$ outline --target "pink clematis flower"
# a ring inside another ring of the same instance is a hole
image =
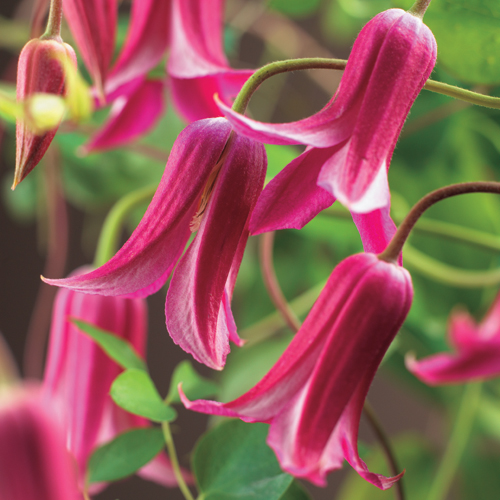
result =
[[[222,369],[229,349],[229,339],[240,344],[230,307],[232,292],[248,236],[248,220],[263,186],[267,163],[263,145],[233,133],[230,124],[222,117],[195,122],[188,126],[178,137],[172,149],[163,177],[152,201],[139,225],[119,252],[106,264],[87,274],[59,280],[44,280],[48,283],[83,292],[106,295],[146,296],[156,291],[164,284],[176,265],[167,296],[166,307],[167,327],[173,340],[200,362],[215,369]],[[197,230],[195,238],[183,256],[183,252],[190,235]]]
[[[109,394],[111,384],[121,371],[120,367],[104,353],[98,345],[70,322],[70,318],[77,318],[109,331],[129,341],[143,358],[145,353],[147,330],[147,313],[146,302],[142,299],[131,299],[120,297],[105,297],[89,295],[63,289],[57,294],[53,312],[47,362],[43,384],[44,396],[58,411],[65,427],[67,447],[76,460],[82,488],[85,477],[87,462],[94,449],[127,430],[148,425],[146,419],[129,413],[115,405]],[[165,486],[176,486],[177,482],[169,461],[164,454],[160,454],[137,473],[145,478],[155,480]]]
[[[189,409],[210,414],[238,417],[247,422],[263,422],[271,424],[267,441],[276,454],[283,469],[296,476],[305,478],[318,485],[326,485],[325,475],[330,471],[341,467],[344,457],[363,478],[382,489],[389,487],[403,475],[389,478],[370,472],[358,454],[357,441],[360,416],[369,387],[383,357],[403,322],[410,308],[413,294],[410,276],[406,270],[396,264],[383,261],[373,254],[357,254],[344,260],[336,267],[304,323],[285,352],[270,371],[257,385],[237,399],[227,403],[199,400],[191,402],[181,394],[184,405]]]
[[[177,108],[187,120],[194,121],[205,118],[222,116],[212,97],[217,93],[224,103],[230,105],[230,99],[237,94],[245,82],[252,74],[253,70],[235,70],[229,67],[222,45],[222,33],[224,0],[172,0],[172,34],[171,49],[168,65],[172,97]]]
[[[500,296],[498,296],[484,320],[480,324],[476,324],[474,320],[466,311],[456,310],[451,314],[448,331],[450,344],[454,347],[456,353],[443,353],[432,355],[418,361],[411,355],[406,358],[406,365],[409,371],[428,385],[436,385],[460,383],[500,376]]]
[[[35,385],[8,389],[0,394],[0,491],[2,500],[79,500],[81,497],[79,493],[72,460],[64,445],[63,437],[60,433],[57,422],[43,403],[40,390]]]
[[[314,116],[296,122],[280,124],[261,123],[238,114],[221,102],[219,106],[238,132],[254,139],[271,144],[304,144],[311,146],[270,182],[259,200],[250,225],[252,234],[283,228],[301,228],[323,209],[329,206],[337,199],[350,210],[364,241],[365,251],[381,252],[396,229],[389,215],[390,197],[387,180],[387,173],[393,151],[401,129],[412,104],[434,67],[437,50],[433,35],[420,19],[400,9],[391,9],[379,14],[364,27],[355,42],[337,92],[326,106]]]
[[[114,49],[117,20],[117,0],[64,0],[64,14],[88,70],[97,89],[98,95],[102,98],[104,94],[104,85]]]

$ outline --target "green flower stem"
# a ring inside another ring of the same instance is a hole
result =
[[[152,185],[132,192],[120,199],[113,207],[106,218],[101,231],[96,251],[94,262],[95,268],[99,267],[105,263],[116,253],[119,239],[122,227],[125,220],[131,211],[139,205],[149,200],[155,192],[157,185]]]
[[[170,427],[168,422],[164,421],[162,424],[162,429],[168,453],[176,479],[177,479],[179,487],[186,500],[195,500],[191,493],[183,477],[182,472],[180,468],[174,443],[171,432]]]
[[[480,402],[482,385],[479,383],[472,383],[465,385],[461,403],[452,433],[447,447],[431,487],[427,500],[446,500],[451,485],[470,436],[474,420]]]
[[[401,469],[398,464],[390,443],[390,441],[383,428],[377,416],[370,403],[365,399],[363,410],[365,415],[369,421],[372,428],[377,438],[381,445],[387,461],[391,475],[395,476],[399,474]],[[405,500],[405,495],[402,482],[403,478],[400,478],[395,485],[395,495],[397,500]]]
[[[302,59],[293,59],[274,62],[257,69],[253,75],[249,78],[241,90],[233,104],[232,109],[238,113],[244,114],[252,95],[265,80],[275,75],[291,71],[313,69],[325,69],[344,70],[347,64],[347,60],[323,58],[304,58]],[[500,109],[500,98],[485,95],[444,83],[428,79],[424,86],[424,89],[445,95],[473,104],[496,109]],[[417,0],[412,9],[426,9],[431,0]],[[418,15],[414,12],[411,13]]]
[[[345,69],[347,61],[343,60],[323,58],[305,58],[303,59],[293,59],[274,62],[257,69],[253,75],[249,78],[241,90],[233,104],[232,109],[238,113],[244,114],[252,95],[263,82],[267,79],[278,74],[297,70],[318,69],[330,69],[341,70]]]
[[[60,39],[61,25],[62,21],[63,9],[63,0],[51,0],[47,26],[45,33],[39,39]]]
[[[433,280],[453,287],[464,288],[483,288],[496,286],[500,284],[500,269],[496,269],[489,271],[472,271],[459,269],[440,262],[414,248],[406,243],[403,254],[405,266],[419,272],[424,275]]]
[[[388,246],[378,257],[389,262],[396,262],[399,255],[410,233],[419,219],[426,210],[436,203],[445,199],[459,195],[471,193],[491,193],[500,194],[500,183],[496,182],[469,182],[449,185],[431,192],[424,197],[415,204],[400,225]]]
[[[409,13],[421,19],[423,19],[426,10],[431,2],[431,0],[416,0],[416,1],[412,7],[408,10]]]

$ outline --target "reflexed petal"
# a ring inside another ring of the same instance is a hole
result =
[[[119,97],[114,103],[111,109],[109,118],[101,130],[91,138],[84,148],[87,153],[92,151],[109,149],[121,146],[137,138],[151,129],[155,124],[164,111],[164,83],[159,80],[147,80],[130,95]]]
[[[186,128],[178,137],[173,147],[162,179],[153,199],[140,223],[127,242],[111,260],[96,270],[84,275],[58,280],[44,279],[47,283],[89,293],[97,293],[103,295],[120,295],[145,296],[158,290],[167,278],[182,253],[190,235],[189,225],[197,209],[199,200],[209,175],[222,154],[230,132],[230,126],[225,119],[211,119],[194,123]]]
[[[252,234],[258,234],[279,229],[291,228],[300,229],[317,215],[321,211],[334,203],[335,199],[330,193],[318,186],[316,181],[323,164],[331,155],[333,150],[339,147],[325,149],[313,148],[307,150],[285,167],[265,188],[259,199],[251,218],[250,229]]]
[[[106,82],[106,93],[111,92],[120,86],[140,76],[144,75],[158,64],[164,56],[170,40],[171,0],[134,0],[132,4],[129,29],[125,43],[117,60],[110,72]]]
[[[228,326],[224,309],[226,301],[225,296],[225,289],[235,256],[241,261],[240,245],[242,234],[248,235],[247,226],[249,216],[263,187],[266,166],[265,151],[262,145],[240,136],[234,136],[228,143],[226,154],[213,192],[194,241],[184,255],[174,273],[168,291],[166,305],[167,328],[174,342],[190,353],[199,361],[215,369],[222,369],[229,349],[229,340],[232,318]]]

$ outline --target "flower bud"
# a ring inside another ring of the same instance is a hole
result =
[[[76,67],[76,56],[73,49],[59,39],[33,39],[26,44],[21,53],[18,64],[17,87],[17,100],[30,102],[29,97],[38,93],[46,93],[61,96],[65,91],[65,72],[57,57],[64,57],[74,62]],[[57,124],[49,131],[38,133],[33,128],[32,120],[28,119],[18,120],[16,131],[16,167],[12,189],[16,187],[40,161],[51,142],[57,130]],[[24,113],[29,117],[31,110],[27,109]]]

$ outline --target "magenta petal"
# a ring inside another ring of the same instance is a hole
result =
[[[64,0],[64,10],[65,16],[79,49],[86,66],[96,86],[102,91],[114,49],[117,20],[117,0]]]
[[[180,261],[172,277],[167,296],[166,306],[167,328],[174,342],[193,355],[195,359],[215,369],[222,369],[229,349],[228,342],[232,325],[227,323],[227,316],[224,311],[225,303],[225,289],[232,267],[234,258],[238,253],[243,234],[248,235],[247,226],[249,216],[262,189],[266,167],[265,150],[263,145],[237,135],[230,139],[216,184],[196,237]]]
[[[173,147],[162,179],[153,199],[140,223],[127,242],[111,260],[96,270],[84,275],[58,280],[44,279],[47,283],[89,293],[95,293],[103,295],[128,295],[143,296],[153,293],[161,287],[175,265],[190,236],[189,224],[197,210],[199,199],[212,169],[219,159],[226,144],[230,131],[230,126],[225,119],[209,119],[191,124],[179,135]]]
[[[160,80],[145,80],[131,95],[119,97],[112,106],[109,119],[100,131],[94,135],[84,147],[86,152],[98,150],[104,150],[121,146],[135,139],[150,130],[155,124],[164,111],[164,82]]]
[[[316,179],[324,163],[331,155],[336,147],[324,149],[312,148],[307,150],[285,167],[266,187],[260,197],[251,218],[250,226],[251,234],[258,234],[279,229],[291,228],[300,229],[317,215],[321,211],[334,203],[335,199],[330,193],[317,185]]]
[[[159,63],[164,56],[169,43],[169,36],[171,16],[171,0],[133,0],[132,6],[129,29],[125,43],[117,60],[110,72],[106,82],[106,93],[111,92],[127,82],[145,74]]]
[[[356,225],[363,244],[364,251],[378,254],[384,251],[396,231],[396,226],[390,216],[390,207],[387,206],[366,214],[361,214],[351,213],[353,220]],[[402,253],[398,259],[399,265],[402,265]]]
[[[215,74],[193,78],[177,78],[171,74],[170,83],[171,95],[175,106],[185,119],[191,122],[210,117],[223,116],[214,99],[214,95],[219,95],[222,100],[229,105],[231,105],[231,98],[237,95],[237,94],[245,82],[251,75],[253,71],[245,70],[232,70],[228,71],[224,69]]]

